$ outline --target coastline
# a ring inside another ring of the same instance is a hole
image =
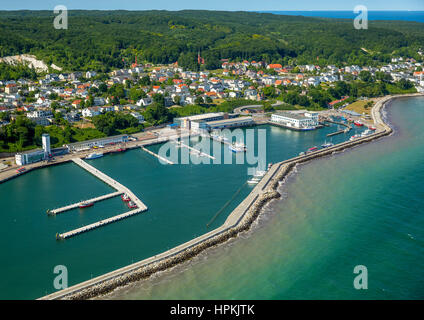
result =
[[[158,271],[163,271],[190,259],[206,249],[225,242],[229,239],[235,237],[241,232],[248,230],[261,212],[265,204],[272,200],[281,196],[277,189],[281,181],[292,171],[296,164],[305,162],[337,152],[391,134],[393,130],[383,121],[382,112],[387,103],[396,98],[416,96],[424,96],[422,94],[387,96],[378,101],[372,110],[372,116],[378,130],[372,135],[353,141],[344,142],[327,149],[320,150],[313,154],[297,157],[283,161],[274,165],[267,174],[240,205],[230,214],[223,225],[208,233],[163,253],[128,266],[111,272],[88,281],[83,282],[67,289],[43,297],[40,299],[84,299],[91,298],[108,293],[116,288],[121,287],[138,280],[147,278]]]

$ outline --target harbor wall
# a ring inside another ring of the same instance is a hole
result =
[[[236,237],[239,233],[249,230],[251,226],[268,202],[281,196],[277,189],[279,185],[290,173],[297,164],[302,163],[338,152],[391,134],[393,130],[382,119],[381,112],[385,105],[394,98],[405,97],[401,95],[385,97],[376,103],[372,110],[373,121],[377,127],[376,132],[368,136],[351,141],[343,142],[332,147],[317,151],[311,154],[296,157],[273,165],[261,181],[246,198],[229,216],[222,226],[206,234],[161,254],[141,261],[63,290],[46,296],[40,299],[88,299],[109,293],[113,290],[139,280],[147,278],[157,272],[164,271],[191,259],[205,250],[223,243],[232,238]]]

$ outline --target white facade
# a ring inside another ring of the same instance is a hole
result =
[[[51,153],[50,137],[49,134],[43,134],[42,137],[42,144],[44,152],[46,156],[50,155]]]
[[[297,129],[302,130],[306,130],[315,129],[318,124],[319,124],[318,119],[318,113],[306,112],[304,114],[300,114],[285,112],[276,113],[271,115],[271,121],[274,122],[279,123],[289,128]]]

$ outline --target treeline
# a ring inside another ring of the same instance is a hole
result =
[[[0,63],[0,80],[4,80],[9,81],[9,80],[28,79],[35,80],[37,79],[37,75],[36,71],[32,68],[30,68],[27,66],[21,64],[15,65],[11,65],[4,63]]]
[[[386,22],[370,21],[368,30],[354,30],[351,20],[311,18],[260,13],[203,11],[184,11],[176,12],[162,11],[69,11],[68,30],[57,30],[53,28],[54,13],[47,11],[27,12],[29,11],[0,12],[0,56],[12,55],[26,53],[34,54],[49,65],[53,63],[68,70],[86,70],[107,71],[128,66],[137,59],[159,64],[178,62],[181,66],[192,69],[201,68],[213,69],[219,67],[222,59],[241,60],[245,59],[286,64],[294,62],[299,64],[314,63],[321,65],[330,64],[367,64],[372,65],[378,61],[389,61],[392,53],[411,56],[417,58],[417,48],[424,43],[424,24],[411,22]],[[202,67],[196,63],[199,50],[206,63]]]

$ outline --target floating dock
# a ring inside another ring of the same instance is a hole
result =
[[[80,228],[67,232],[61,234],[57,234],[56,238],[59,240],[65,239],[94,229],[126,218],[147,210],[147,206],[129,189],[89,164],[79,158],[74,158],[72,161],[110,186],[118,191],[89,200],[87,201],[94,202],[111,198],[121,194],[127,194],[136,205],[137,209],[130,211],[126,213],[114,216]],[[80,202],[74,204],[50,211],[50,214],[55,214],[76,208],[79,206]]]
[[[141,149],[146,152],[152,155],[166,163],[171,165],[175,164],[173,162],[153,152],[149,150],[143,146],[141,146]]]

